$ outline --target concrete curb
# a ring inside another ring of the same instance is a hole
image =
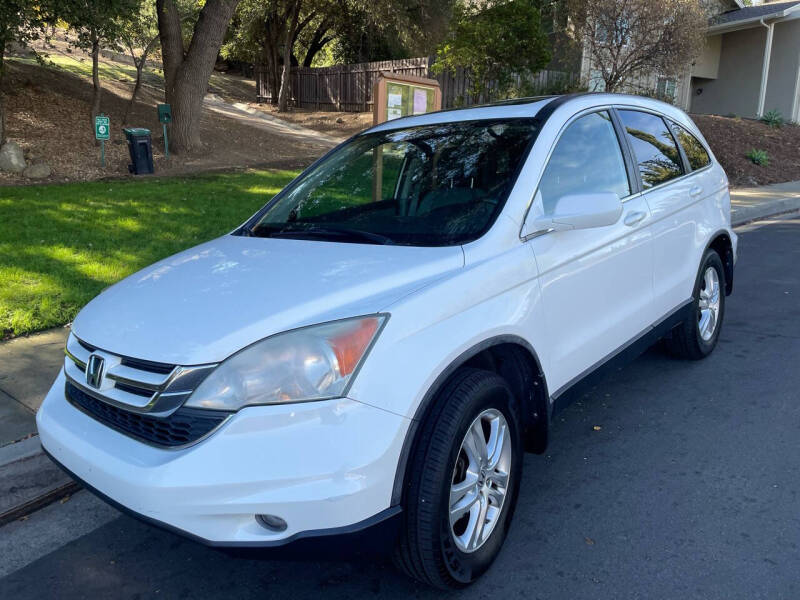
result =
[[[26,515],[80,489],[80,485],[70,478],[44,454],[37,435],[0,448],[0,526]]]
[[[738,206],[732,209],[731,214],[731,218],[733,226],[739,226],[754,220],[778,215],[784,213],[800,210],[800,197],[788,197],[759,204],[744,206]]]
[[[37,435],[33,435],[23,440],[0,447],[0,470],[12,463],[29,458],[37,454],[42,452],[41,446]]]

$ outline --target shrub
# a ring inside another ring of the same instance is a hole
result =
[[[755,149],[751,149],[751,151],[747,153],[746,157],[752,162],[757,165],[762,166],[767,166],[769,163],[769,158],[767,152],[763,150]]]
[[[772,128],[778,128],[782,127],[784,123],[784,119],[780,111],[776,110],[770,110],[763,115],[760,120]]]

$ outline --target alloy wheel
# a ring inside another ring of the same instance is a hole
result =
[[[461,444],[451,483],[449,506],[449,520],[452,537],[458,549],[465,553],[475,552],[486,542],[500,519],[508,490],[512,456],[512,447],[509,428],[505,418],[501,412],[495,409],[487,409],[477,416],[468,429]]]
[[[711,340],[716,330],[719,318],[720,306],[720,288],[719,277],[717,271],[714,267],[708,267],[705,271],[703,279],[703,285],[699,293],[699,302],[698,327],[701,338],[706,342]]]

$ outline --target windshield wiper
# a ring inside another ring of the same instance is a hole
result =
[[[323,239],[328,238],[356,240],[374,244],[386,245],[394,243],[393,239],[383,235],[367,231],[352,229],[345,229],[318,227],[317,226],[306,228],[274,230],[265,229],[255,230],[254,235],[261,237],[288,238],[299,238],[301,239],[309,237],[317,239]]]

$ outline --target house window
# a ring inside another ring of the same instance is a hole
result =
[[[676,85],[676,80],[672,78],[660,77],[659,78],[657,83],[656,94],[658,98],[667,100],[671,102],[675,101]]]
[[[627,19],[620,17],[611,25],[606,22],[598,21],[595,28],[595,41],[599,44],[603,45],[626,46],[630,43],[630,26]]]
[[[596,69],[592,69],[589,73],[588,90],[591,92],[605,92],[606,90],[605,80],[603,79],[601,70]]]

